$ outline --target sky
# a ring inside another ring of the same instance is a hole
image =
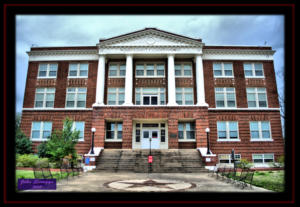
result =
[[[276,75],[277,89],[280,95],[284,96],[284,16],[280,15],[16,15],[16,112],[21,112],[22,110],[28,66],[28,56],[26,51],[30,51],[30,46],[95,46],[99,41],[99,39],[105,39],[143,29],[146,27],[153,27],[173,33],[194,38],[201,38],[205,45],[242,45],[271,46],[276,52],[274,55],[274,63]]]

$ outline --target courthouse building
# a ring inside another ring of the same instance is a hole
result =
[[[273,58],[274,50],[267,46],[208,46],[201,40],[179,35],[153,28],[146,28],[142,30],[106,39],[102,39],[94,46],[71,47],[67,46],[57,47],[32,47],[28,53],[29,61],[21,124],[22,131],[33,141],[34,149],[54,131],[63,129],[63,120],[68,117],[74,120],[73,128],[80,131],[80,138],[76,147],[78,153],[84,155],[91,150],[92,134],[91,129],[95,127],[94,142],[95,148],[108,149],[149,149],[151,144],[151,149],[199,149],[200,156],[206,157],[207,143],[208,139],[211,152],[216,158],[215,163],[230,163],[230,153],[233,148],[237,159],[245,159],[261,165],[274,161],[284,153],[284,147]],[[209,127],[209,134],[205,131]]]

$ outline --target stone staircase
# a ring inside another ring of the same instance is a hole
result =
[[[113,149],[105,149],[97,160],[96,167],[95,171],[110,172],[135,172],[146,173],[150,171],[150,169],[152,173],[186,173],[207,172],[207,169],[205,169],[198,151],[195,149],[182,149],[156,150],[152,150],[151,153],[153,157],[153,162],[151,168],[149,167],[148,160],[149,150],[135,150]]]

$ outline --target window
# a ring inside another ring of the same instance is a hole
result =
[[[67,88],[66,103],[66,108],[85,108],[86,104],[86,95],[87,89],[85,88]]]
[[[218,141],[239,140],[238,131],[238,122],[230,121],[222,122],[224,121],[218,121],[217,123],[218,137]]]
[[[235,92],[235,88],[215,88],[215,94],[216,108],[229,108],[236,107]]]
[[[190,63],[175,63],[175,77],[192,77],[192,64]]]
[[[135,133],[136,137],[136,142],[140,142],[140,135],[141,129],[141,125],[142,124],[138,123],[136,125],[136,135]]]
[[[72,63],[70,64],[69,65],[69,77],[70,77],[74,78],[73,77],[77,78],[88,77],[88,63]]]
[[[126,64],[124,63],[110,63],[109,66],[108,76],[111,77],[125,77],[126,73]]]
[[[190,140],[195,140],[195,122],[178,122],[178,137],[179,141]]]
[[[122,140],[122,122],[107,122],[106,125],[106,140]]]
[[[165,88],[136,88],[136,92],[135,101],[136,105],[165,105]]]
[[[35,100],[35,108],[53,108],[54,106],[55,92],[55,88],[38,88],[36,89]]]
[[[165,75],[165,64],[163,63],[137,63],[136,66],[136,77],[164,77]]]
[[[193,88],[176,88],[176,103],[180,105],[193,105],[194,103],[194,99]]]
[[[254,163],[267,163],[274,162],[274,154],[253,154],[252,157]]]
[[[258,121],[256,122],[250,122],[250,129],[251,137],[251,141],[260,140],[271,140],[271,133],[270,126],[270,122],[266,121]]]
[[[74,122],[73,123],[72,129],[73,131],[76,130],[80,132],[79,135],[79,140],[77,141],[84,141],[84,134],[85,122],[76,122],[78,121]]]
[[[233,77],[233,67],[232,63],[213,63],[214,78],[215,77]]]
[[[32,122],[31,137],[32,140],[46,140],[51,136],[52,126],[52,122],[47,122],[41,121],[43,122]]]
[[[263,78],[264,77],[263,68],[263,64],[261,63],[244,63],[244,69],[245,77],[259,77]]]
[[[38,78],[56,78],[57,74],[58,64],[54,63],[41,63],[43,64],[39,64],[39,67]]]
[[[107,100],[108,105],[120,105],[124,103],[124,100],[125,92],[124,88],[108,88],[108,102]]]
[[[247,95],[248,107],[251,108],[267,108],[267,98],[266,89],[264,88],[247,88]]]
[[[231,155],[232,154],[220,154],[218,155],[219,161],[219,163],[226,163],[230,164],[234,162],[233,161]],[[238,161],[239,163],[241,159],[241,155],[239,154],[235,154],[235,158],[237,164]]]

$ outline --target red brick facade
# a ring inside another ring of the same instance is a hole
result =
[[[72,79],[68,78],[69,63],[74,61],[55,61],[58,65],[57,78],[51,79],[37,79],[39,62],[29,62],[23,108],[21,128],[27,136],[31,136],[32,121],[52,121],[52,131],[62,129],[62,122],[67,116],[76,121],[85,121],[84,141],[77,144],[78,153],[84,154],[89,151],[91,144],[91,128],[96,127],[95,140],[95,147],[132,149],[133,131],[133,120],[165,120],[167,125],[168,149],[175,149],[180,148],[184,149],[189,148],[207,147],[207,142],[205,128],[210,127],[210,144],[213,154],[230,154],[232,148],[244,159],[252,160],[252,153],[274,153],[275,159],[284,153],[284,141],[282,137],[280,114],[278,110],[245,110],[247,106],[246,87],[263,87],[267,88],[268,108],[279,108],[278,98],[273,61],[228,60],[224,61],[233,63],[234,78],[213,78],[213,60],[203,60],[205,99],[210,107],[184,106],[177,107],[157,106],[153,107],[139,106],[133,107],[117,106],[91,107],[95,103],[98,61],[78,61],[77,62],[89,63],[88,78]],[[168,73],[167,58],[160,59],[147,59],[147,61],[159,61],[165,63],[165,78],[135,78],[135,67],[133,67],[133,103],[135,103],[135,87],[161,87],[165,88],[166,103],[168,103]],[[215,110],[211,110],[215,107],[215,87],[235,87],[237,110]],[[64,110],[66,101],[66,93],[67,87],[87,87],[86,110]],[[54,110],[34,110],[35,90],[39,87],[55,87],[55,95]],[[237,121],[240,141],[232,142],[223,142],[217,141],[217,121]],[[254,142],[250,140],[250,134],[249,121],[270,121],[272,141]],[[111,120],[123,122],[122,142],[105,142],[105,122]],[[187,121],[195,122],[196,130],[196,142],[178,142],[178,122]],[[263,64],[265,78],[260,79],[253,79],[245,78],[243,66],[243,62],[259,62]],[[190,59],[174,59],[178,61],[192,62],[193,68],[193,76],[189,78],[176,78],[176,87],[192,87],[194,91],[194,104],[197,100],[195,63]],[[117,60],[107,59],[105,75],[104,102],[107,103],[107,87],[125,87],[125,78],[108,78],[108,66],[111,61],[125,61],[125,59]],[[219,47],[205,46],[205,49],[237,49]],[[145,59],[137,59],[133,58],[133,66],[138,61],[145,61]],[[40,142],[34,142],[35,153]],[[93,47],[83,47],[78,49],[97,49]],[[65,47],[61,49],[69,50],[73,49]],[[40,48],[40,50],[48,50],[50,48]],[[260,49],[272,49],[268,47]],[[258,49],[256,48],[243,48],[247,49]]]

